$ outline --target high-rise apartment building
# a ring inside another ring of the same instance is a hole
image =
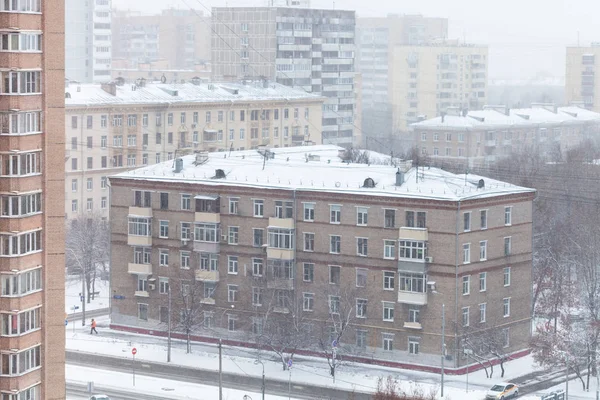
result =
[[[361,72],[363,78],[362,101],[362,126],[364,131],[363,136],[378,140],[392,135],[394,131],[394,118],[392,106],[393,86],[393,74],[395,69],[404,67],[395,65],[394,50],[396,45],[408,45],[417,46],[448,37],[448,20],[444,18],[426,18],[420,15],[401,15],[391,14],[386,17],[376,18],[358,18],[356,31],[357,41],[357,70]],[[377,144],[369,142],[364,144],[370,147]]]
[[[356,103],[354,82],[355,44],[355,11],[324,10],[290,7],[244,7],[226,8],[213,8],[212,19],[213,26],[212,43],[212,73],[215,80],[230,80],[266,77],[284,85],[302,88],[306,91],[328,97],[323,106],[322,140],[324,144],[334,144],[350,146],[357,141],[355,126]]]
[[[217,153],[184,156],[173,163],[159,164],[111,176],[112,288],[120,300],[113,300],[111,320],[114,328],[139,332],[163,334],[170,314],[174,326],[192,326],[194,339],[220,338],[228,342],[263,346],[286,342],[321,355],[336,340],[339,354],[346,360],[435,370],[440,368],[440,348],[445,342],[446,368],[459,372],[475,361],[466,357],[470,350],[478,355],[527,353],[531,332],[532,202],[536,191],[477,176],[456,175],[436,168],[416,169],[409,164],[369,152],[369,158],[382,164],[356,164],[343,161],[347,152],[338,146],[315,146],[231,152],[226,158]],[[445,304],[446,329],[442,337],[440,322]],[[168,291],[172,291],[173,311],[169,314]]]
[[[589,110],[600,112],[600,100],[597,98],[600,93],[600,80],[594,77],[600,73],[600,43],[593,43],[588,47],[567,47],[566,52],[566,62],[565,97],[567,104],[582,106]]]
[[[111,38],[111,0],[66,0],[65,12],[68,23],[65,28],[66,64],[65,74],[67,79],[84,83],[93,82],[106,82],[111,80],[112,43]]]
[[[69,218],[96,213],[107,218],[110,205],[108,177],[124,171],[169,160],[199,150],[227,152],[231,150],[255,149],[264,145],[274,148],[314,143],[320,143],[322,106],[324,98],[282,85],[260,81],[256,82],[216,84],[207,83],[119,85],[114,84],[92,85],[70,84],[65,90],[67,94],[65,118],[66,127],[65,188],[65,216]]]
[[[42,400],[65,399],[64,254],[64,96],[64,27],[65,9],[63,0],[14,0],[0,2],[0,29],[4,45],[0,53],[0,177],[0,292],[1,341],[0,391],[4,400],[38,399]]]
[[[195,64],[210,61],[210,17],[203,16],[202,11],[190,10],[168,9],[157,15],[145,15],[139,12],[125,11],[115,11],[112,25],[113,55],[115,59],[127,60],[134,68],[140,63],[147,63],[165,59],[170,69],[193,69]]]

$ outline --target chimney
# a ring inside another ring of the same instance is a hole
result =
[[[396,181],[395,185],[397,186],[401,186],[404,182],[404,173],[400,171],[399,167],[396,173]]]
[[[174,172],[177,173],[178,173],[182,172],[183,168],[183,160],[182,158],[179,158],[175,159],[175,167]]]
[[[107,93],[113,95],[111,96],[116,96],[116,84],[113,82],[109,82],[111,83],[102,83],[101,85],[101,89],[105,91]]]

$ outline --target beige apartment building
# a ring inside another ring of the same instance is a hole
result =
[[[503,106],[484,106],[483,110],[464,112],[459,109],[449,109],[445,115],[412,124],[409,140],[403,143],[407,147],[416,147],[422,155],[426,155],[435,160],[444,161],[469,167],[487,165],[494,162],[500,157],[510,156],[514,150],[530,149],[530,151],[546,155],[558,161],[570,149],[580,144],[586,139],[596,138],[600,131],[600,114],[578,107],[557,107],[551,104],[533,104],[532,108],[510,109]]]
[[[595,75],[599,72],[598,65],[600,65],[600,43],[592,43],[592,45],[587,47],[566,47],[566,54],[565,96],[566,104],[577,105],[596,112],[600,112],[600,103],[597,99],[596,94],[600,93],[600,81],[595,80]]]
[[[306,340],[301,344],[309,354],[324,354],[317,344],[336,341],[338,353],[348,360],[439,371],[442,340],[440,320],[445,307],[446,328],[444,337],[446,367],[452,373],[463,373],[471,343],[495,343],[495,352],[522,355],[530,340],[530,319],[532,251],[532,202],[536,191],[481,177],[458,175],[434,168],[416,171],[408,162],[357,164],[343,162],[343,148],[325,145],[231,152],[226,158],[217,153],[184,156],[171,163],[162,163],[111,176],[112,288],[119,299],[112,302],[112,328],[145,333],[163,334],[170,318],[174,326],[181,326],[194,314],[194,340],[222,339],[226,343],[273,344],[294,334],[289,327],[296,326]],[[168,311],[169,292],[175,305]]]
[[[39,399],[65,399],[64,254],[64,199],[63,195],[64,179],[63,155],[64,151],[64,99],[62,88],[64,77],[64,14],[64,1],[17,0],[0,3],[0,28],[4,45],[0,51],[0,72],[1,76],[0,111],[1,124],[0,141],[1,176],[0,185],[0,277],[2,288],[0,296],[0,315],[2,322],[0,333],[0,392],[3,400]]]
[[[126,170],[170,160],[200,150],[224,152],[234,150],[252,149],[265,144],[274,148],[314,143],[320,143],[323,98],[281,85],[264,81],[220,84],[215,83],[151,84],[140,80],[136,84],[70,85],[65,88],[66,105],[65,210],[66,217],[71,218],[82,213],[98,211],[107,217],[110,203],[107,177]]]

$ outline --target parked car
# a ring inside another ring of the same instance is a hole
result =
[[[89,400],[112,400],[106,395],[94,395],[89,398]]]
[[[510,398],[514,398],[518,397],[518,387],[516,384],[505,382],[495,384],[492,388],[487,391],[486,398],[488,400],[504,400]]]

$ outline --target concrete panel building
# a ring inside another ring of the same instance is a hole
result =
[[[585,47],[566,47],[565,98],[567,104],[580,106],[596,112],[600,112],[600,102],[597,95],[600,91],[600,81],[594,77],[600,72],[598,66],[600,63],[600,43],[592,43],[592,45]]]
[[[322,139],[324,144],[335,144],[350,146],[360,141],[355,130],[356,101],[355,96],[355,11],[325,10],[289,7],[215,7],[212,14],[212,73],[215,80],[225,80],[264,77],[275,80],[283,85],[300,88],[308,92],[318,94],[327,98],[323,110],[323,126]]]
[[[69,85],[66,89],[66,124],[65,137],[66,155],[65,162],[66,178],[64,190],[66,196],[65,215],[69,218],[99,210],[104,217],[108,217],[109,203],[108,176],[130,169],[169,160],[198,150],[225,151],[256,148],[265,144],[274,148],[320,142],[321,107],[324,101],[322,97],[266,81],[241,83],[211,84],[198,82],[182,84],[148,84],[140,80],[137,84]]]
[[[197,316],[194,339],[220,338],[225,342],[259,344],[271,338],[274,321],[292,319],[309,339],[303,350],[322,355],[317,344],[338,340],[338,352],[346,359],[397,366],[439,370],[442,339],[440,319],[445,305],[446,329],[443,340],[446,346],[446,369],[462,373],[467,362],[465,337],[500,337],[497,348],[503,354],[522,354],[528,347],[531,329],[532,205],[535,191],[478,176],[455,175],[435,168],[418,170],[407,163],[370,153],[371,165],[348,163],[343,148],[327,145],[232,152],[225,158],[216,153],[185,156],[173,163],[163,163],[111,176],[112,287],[119,299],[112,302],[112,328],[147,333],[164,331],[170,315],[175,325],[192,313]],[[348,329],[339,337],[340,317]],[[168,307],[169,291],[175,305],[171,312]],[[275,330],[284,335],[289,323]],[[196,308],[181,308],[184,300]]]
[[[65,400],[64,251],[64,112],[64,50],[65,8],[64,1],[16,0],[0,3],[0,25],[3,45],[0,51],[0,177],[0,278],[2,289],[0,294],[1,342],[0,390],[3,399],[15,400],[20,399]]]
[[[87,1],[75,0],[66,0],[66,18],[69,22],[66,26],[65,44],[66,48],[66,69],[65,74],[67,79],[84,83],[99,82],[106,82],[111,80],[112,43],[111,38],[111,0],[91,0]]]

